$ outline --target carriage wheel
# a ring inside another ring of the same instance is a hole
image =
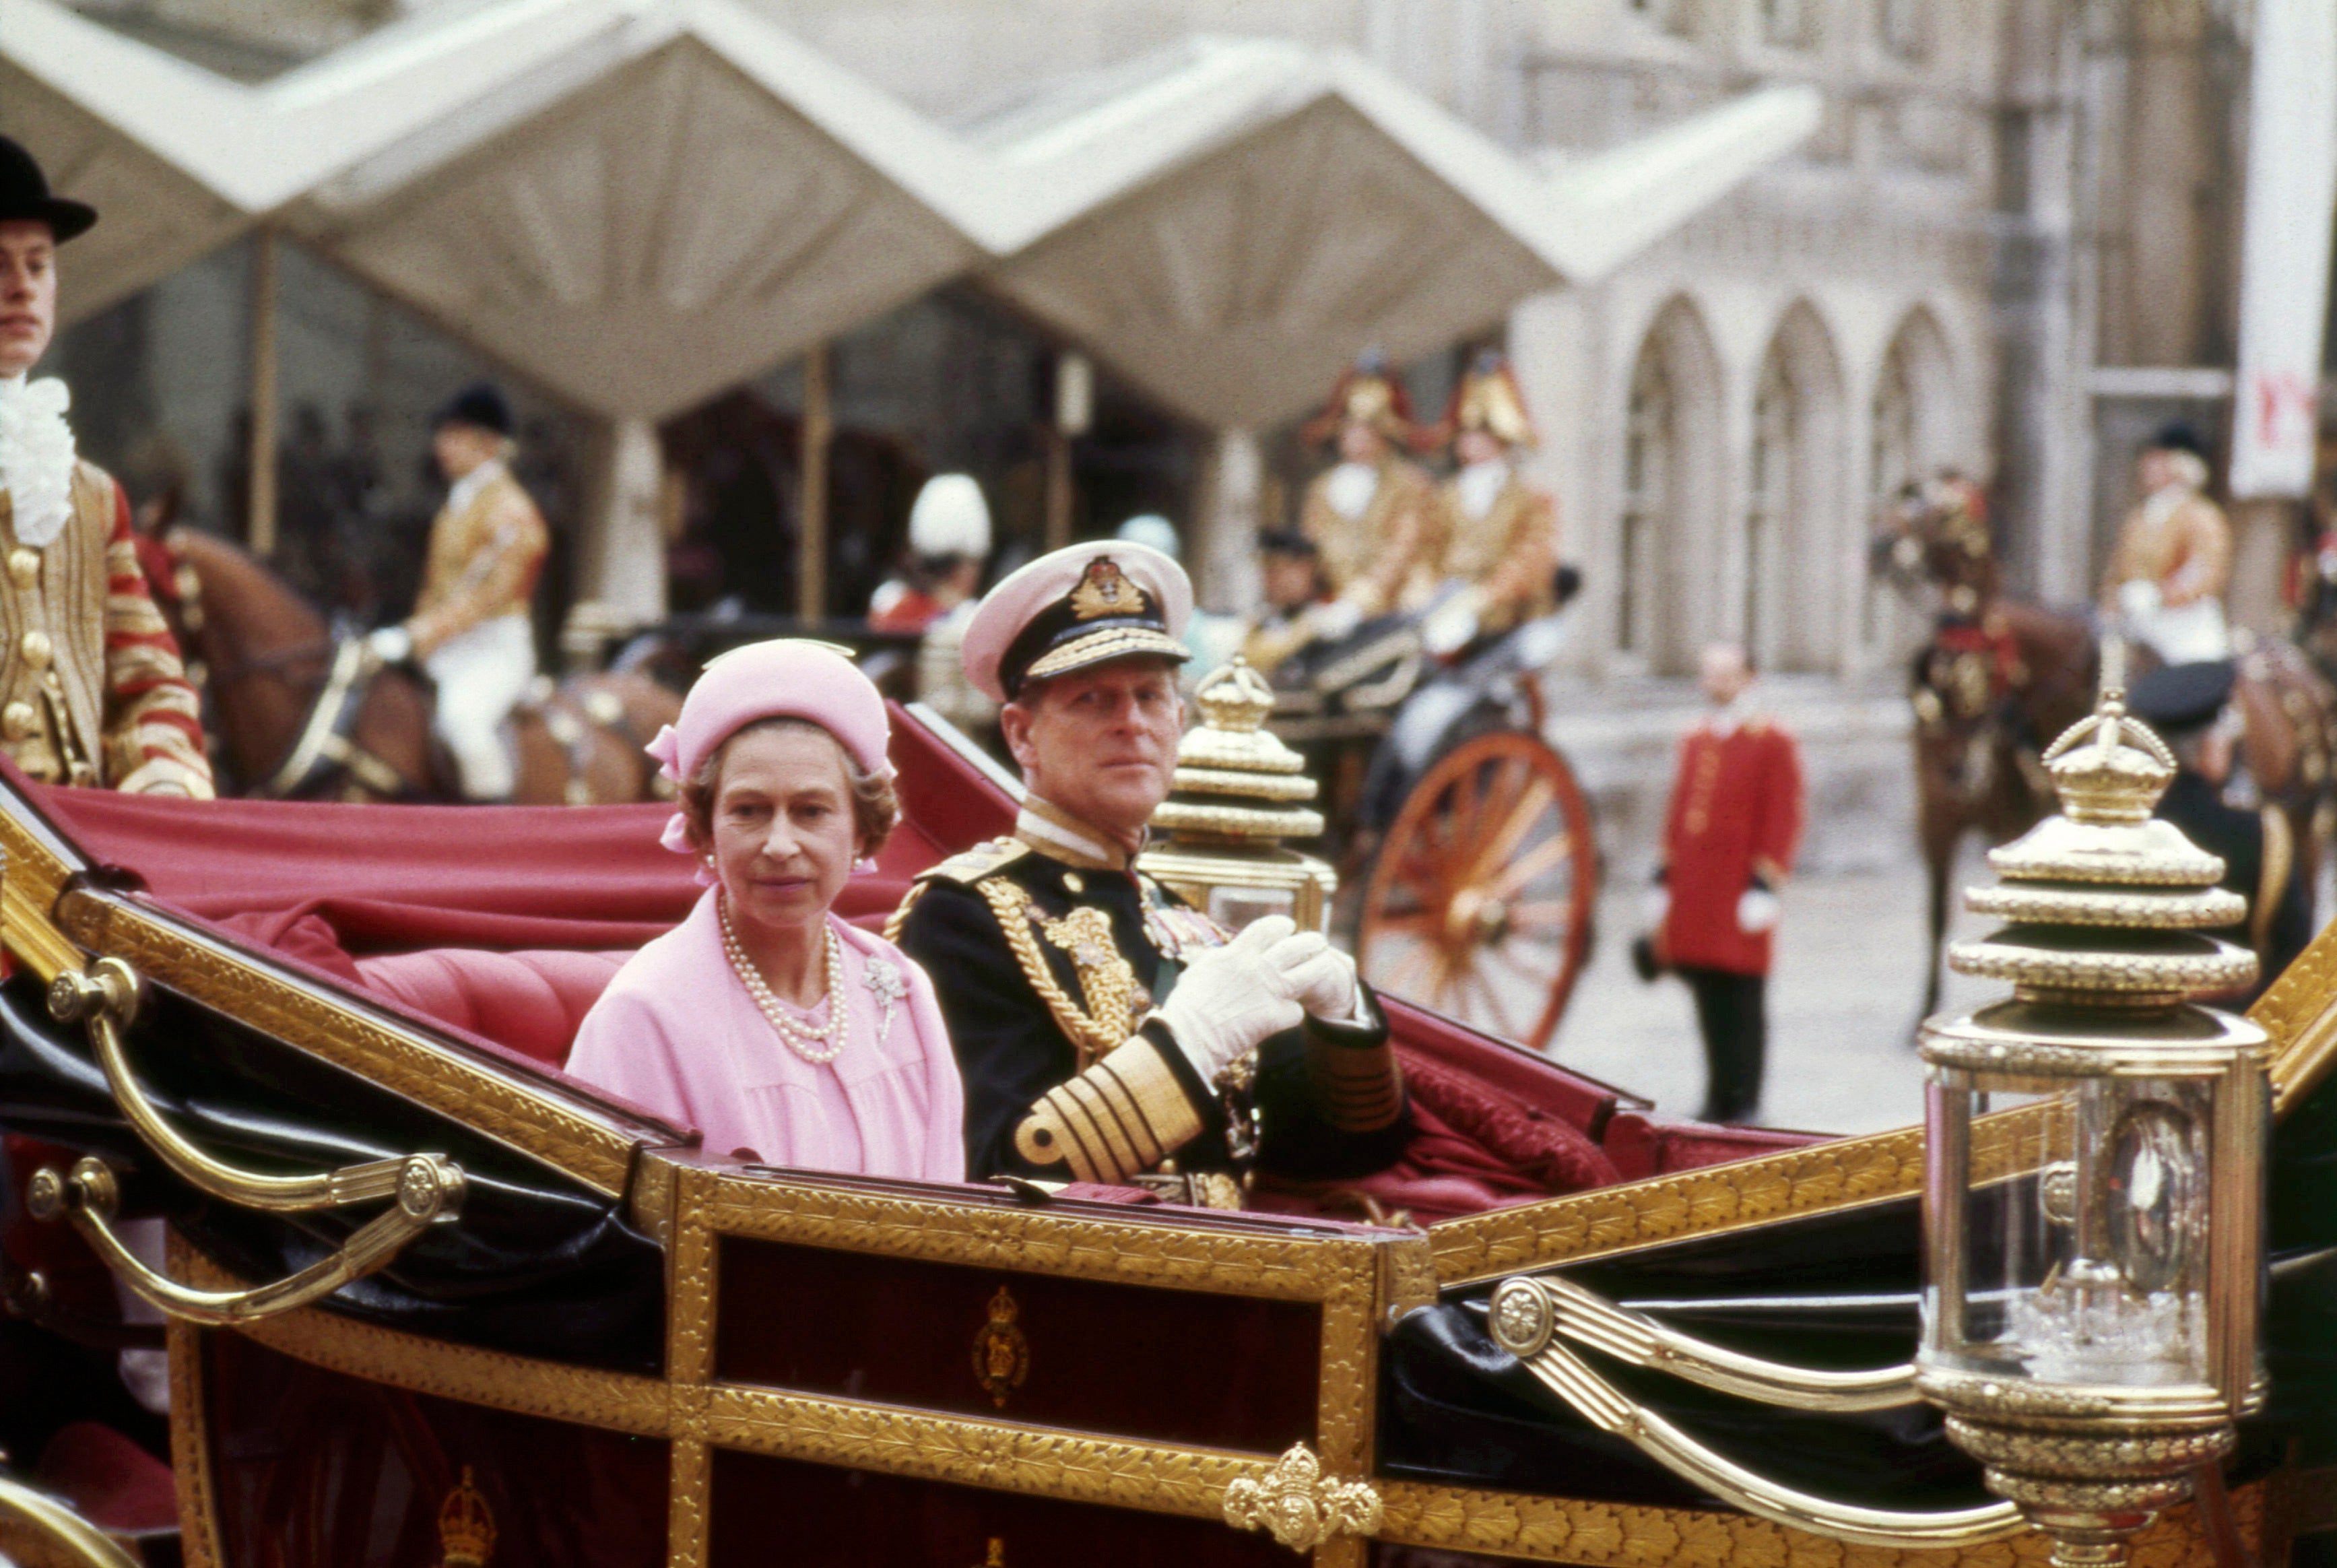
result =
[[[1359,968],[1376,988],[1430,1006],[1487,1032],[1539,1050],[1552,1035],[1586,954],[1597,875],[1589,808],[1569,768],[1558,753],[1531,734],[1501,731],[1468,740],[1435,763],[1406,799],[1377,856],[1364,894],[1357,951]]]

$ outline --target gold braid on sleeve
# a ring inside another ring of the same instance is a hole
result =
[[[1037,1165],[1067,1163],[1075,1181],[1117,1185],[1156,1166],[1203,1131],[1203,1121],[1152,1039],[1137,1034],[1081,1073],[1043,1094],[1017,1129],[1014,1145],[1022,1158]]]

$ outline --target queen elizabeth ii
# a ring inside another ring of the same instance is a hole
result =
[[[680,926],[645,946],[618,974],[580,1026],[568,1071],[650,1109],[699,1128],[709,1150],[777,1165],[904,1179],[963,1180],[963,1089],[928,976],[888,941],[841,921],[831,907],[856,865],[875,855],[897,820],[885,705],[875,686],[841,654],[816,642],[781,640],[738,648],[709,663],[679,717],[649,748],[677,787],[680,808],[665,828],[666,847],[698,858],[706,891]]]

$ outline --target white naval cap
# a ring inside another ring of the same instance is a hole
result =
[[[1012,701],[1028,679],[1050,677],[1107,661],[1143,655],[1181,662],[1192,656],[1181,640],[1194,603],[1189,579],[1178,563],[1145,544],[1109,539],[1071,545],[1032,561],[1001,581],[983,600],[967,625],[961,650],[963,668],[973,685],[996,701]]]

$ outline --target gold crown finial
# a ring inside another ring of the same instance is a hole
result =
[[[473,1467],[464,1465],[460,1484],[448,1494],[439,1512],[438,1527],[442,1544],[442,1568],[488,1568],[498,1533],[484,1495],[474,1485]]]
[[[2195,845],[2174,825],[2151,814],[2178,769],[2166,744],[2125,709],[2122,646],[2111,640],[2104,647],[2102,684],[2095,710],[2065,731],[2042,755],[2063,808],[2016,841],[1989,852],[1990,863],[2005,880],[1995,887],[1967,889],[1967,907],[2011,923],[1986,938],[1952,945],[1948,962],[1959,973],[2012,981],[2022,1000],[2126,1007],[2159,1007],[2246,984],[2256,969],[2253,952],[2203,935],[2245,918],[2246,900],[2217,886],[2225,863]]]
[[[2158,800],[2176,776],[2176,761],[2168,748],[2147,726],[2127,714],[2121,690],[2106,682],[2093,714],[2068,729],[2043,755],[2066,815],[2072,820],[2095,826],[2148,820]]]
[[[1204,679],[1193,695],[1207,727],[1226,732],[1245,733],[1258,730],[1274,708],[1274,692],[1265,678],[1238,653],[1233,660]]]

